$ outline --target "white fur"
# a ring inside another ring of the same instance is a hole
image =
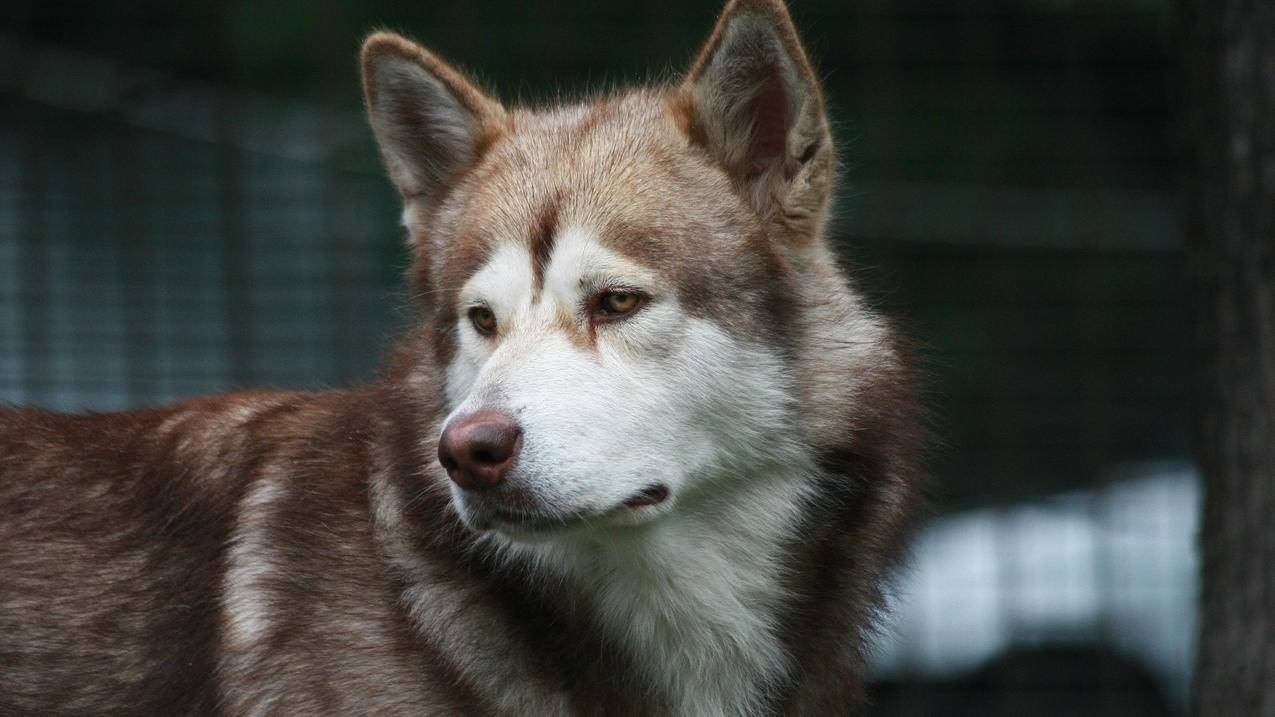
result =
[[[222,593],[223,636],[227,647],[221,668],[228,673],[252,673],[259,667],[254,656],[271,629],[270,615],[275,612],[264,583],[275,573],[276,567],[270,559],[273,544],[268,533],[268,527],[271,523],[274,503],[284,496],[284,479],[267,473],[252,486],[240,504],[237,523],[227,553],[227,568],[223,576]],[[244,714],[255,715],[269,714],[278,698],[276,685],[259,692],[234,695],[230,697]]]
[[[781,541],[791,535],[802,487],[792,476],[770,476],[770,481],[701,512],[674,513],[639,539],[575,544],[562,555],[574,575],[593,589],[602,619],[641,660],[642,667],[673,697],[677,714],[736,715],[754,712],[763,696],[757,688],[786,674],[787,657],[777,639],[774,617],[786,596],[780,587]]]
[[[604,247],[588,229],[576,227],[558,237],[538,299],[533,289],[529,251],[513,243],[503,245],[460,291],[462,307],[481,301],[497,315],[498,338],[482,338],[462,319],[459,357],[448,370],[448,396],[455,416],[492,408],[514,415],[524,430],[524,445],[511,479],[551,509],[590,517],[589,525],[543,540],[523,543],[515,532],[501,539],[511,554],[555,566],[595,599],[598,617],[676,703],[678,713],[701,715],[748,714],[759,706],[761,686],[782,676],[789,664],[775,633],[775,615],[785,596],[781,586],[781,545],[794,529],[812,463],[791,434],[794,390],[780,360],[768,348],[736,339],[709,320],[685,313],[671,287],[653,272]],[[563,314],[585,326],[581,308],[589,292],[613,283],[650,294],[650,303],[626,321],[598,326],[596,352],[571,340],[561,328]],[[670,487],[670,498],[659,506],[627,509],[622,501],[656,482]],[[467,516],[467,496],[453,486],[458,511]]]
[[[270,577],[274,570],[268,558],[273,544],[267,532],[273,504],[284,492],[283,483],[267,475],[253,485],[240,504],[239,517],[228,551],[228,566],[223,579],[224,608],[226,637],[231,646],[238,649],[249,649],[265,637],[269,629],[268,616],[272,611],[261,581]]]

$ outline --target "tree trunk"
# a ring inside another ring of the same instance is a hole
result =
[[[1190,0],[1193,17],[1188,18],[1188,136],[1191,140],[1188,231],[1196,292],[1202,364],[1199,394],[1198,453],[1206,484],[1202,539],[1203,555],[1202,618],[1195,706],[1196,715],[1275,715],[1275,0]]]

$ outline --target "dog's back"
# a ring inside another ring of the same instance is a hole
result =
[[[23,410],[0,410],[0,713],[102,713],[150,710],[204,711],[211,707],[218,586],[217,566],[222,563],[233,518],[229,508],[242,488],[242,475],[227,471],[210,480],[208,459],[191,463],[193,435],[171,425],[181,408],[110,415],[66,416]]]

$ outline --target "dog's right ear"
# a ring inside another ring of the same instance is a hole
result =
[[[476,162],[499,134],[506,118],[500,103],[485,94],[459,72],[416,43],[393,33],[377,32],[366,39],[361,50],[362,77],[369,119],[392,181],[405,199],[421,198],[428,203],[439,199],[449,186]]]

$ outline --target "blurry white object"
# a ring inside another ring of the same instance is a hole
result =
[[[916,540],[913,558],[898,579],[887,624],[873,655],[873,671],[879,677],[950,678],[971,670],[1009,648],[1051,645],[1103,645],[1124,654],[1145,667],[1162,685],[1166,699],[1178,709],[1186,708],[1194,655],[1198,591],[1198,555],[1196,541],[1201,495],[1198,474],[1189,463],[1137,464],[1120,469],[1100,488],[1007,507],[983,509],[947,516],[932,523]]]

